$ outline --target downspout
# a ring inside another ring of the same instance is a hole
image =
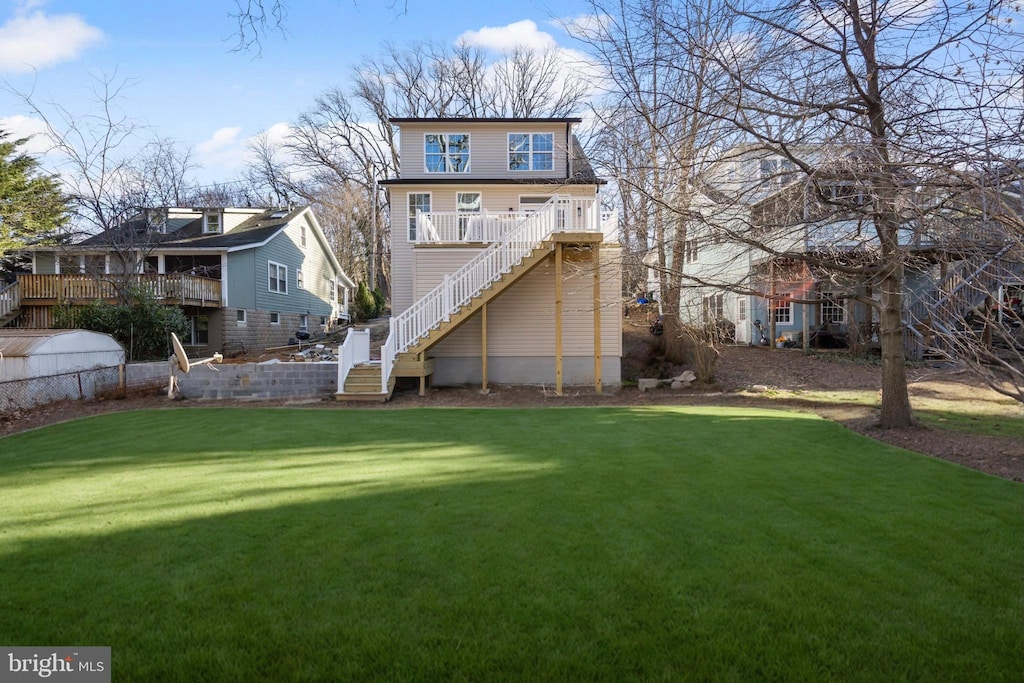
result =
[[[567,152],[566,163],[566,179],[568,180],[572,178],[572,156],[573,152],[571,143],[572,139],[572,135],[571,130],[572,126],[571,122],[566,122],[566,148]]]

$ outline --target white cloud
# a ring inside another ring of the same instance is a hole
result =
[[[60,63],[76,59],[82,51],[102,40],[105,36],[99,29],[89,25],[76,15],[47,15],[38,11],[31,14],[23,14],[10,19],[0,27],[0,73],[21,73],[50,67]]]
[[[203,155],[210,155],[220,152],[237,144],[238,135],[241,131],[241,127],[222,127],[216,131],[208,140],[198,143],[196,147],[197,152]]]
[[[47,136],[47,127],[41,119],[20,115],[0,117],[0,130],[9,134],[8,141],[24,138],[29,138],[23,146],[19,147],[19,151],[34,155],[42,155],[50,150],[51,144]]]
[[[266,136],[273,145],[283,143],[291,135],[292,127],[287,123],[279,122],[255,135],[243,138],[241,127],[223,127],[214,132],[210,138],[196,145],[197,161],[203,170],[203,179],[212,182],[226,182],[238,176],[254,158],[250,146],[261,136]]]
[[[262,133],[270,143],[278,145],[282,144],[288,140],[292,135],[293,129],[291,125],[282,121],[271,126]],[[247,145],[256,138],[251,138],[245,141]]]
[[[500,27],[484,27],[476,31],[468,31],[459,36],[457,42],[485,48],[500,52],[506,51],[518,47],[527,47],[542,50],[556,47],[556,41],[552,35],[538,29],[537,24],[531,20],[524,20]]]

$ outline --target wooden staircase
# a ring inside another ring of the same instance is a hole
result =
[[[553,254],[553,240],[545,240],[518,264],[509,271],[502,274],[470,299],[468,303],[460,307],[445,320],[440,321],[425,335],[421,337],[404,352],[399,354],[396,359],[396,372],[401,371],[401,361],[405,359],[411,360],[417,358],[464,324],[486,304],[494,300]]]
[[[917,332],[910,344],[905,342],[905,355],[912,360],[948,360],[955,355],[955,350],[949,343],[958,336],[956,330],[966,328],[968,312],[982,304],[996,289],[1000,280],[1009,274],[1019,272],[1020,268],[1006,267],[1003,262],[1004,256],[1012,250],[1013,244],[1004,247],[980,265],[975,262],[965,260],[956,265],[930,292],[907,306],[905,325],[913,327]]]
[[[576,205],[571,197],[555,196],[540,209],[517,217],[514,224],[457,270],[444,276],[441,283],[391,320],[390,334],[381,348],[378,369],[370,359],[368,331],[365,336],[349,334],[340,350],[337,400],[350,400],[363,394],[375,396],[375,400],[388,400],[396,377],[419,377],[421,394],[425,393],[426,378],[433,374],[433,361],[425,356],[428,350],[457,329],[491,301],[498,297],[554,253],[556,244],[600,244],[604,239],[604,226],[597,202],[590,199],[592,207],[586,211]],[[349,377],[354,373],[361,377],[351,383],[353,391],[349,393]],[[576,216],[583,222],[571,223],[572,216]],[[378,382],[370,391],[374,378]]]
[[[343,393],[336,394],[337,400],[363,402],[383,402],[387,400],[394,388],[395,376],[391,377],[389,381],[389,391],[385,393],[381,391],[382,385],[382,370],[379,362],[370,362],[357,365],[352,368],[345,380]]]

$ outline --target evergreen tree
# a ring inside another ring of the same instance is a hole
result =
[[[27,140],[23,139],[10,140],[8,133],[0,129],[0,258],[12,250],[51,235],[67,221],[67,200],[54,176],[40,174],[37,160],[18,150]]]

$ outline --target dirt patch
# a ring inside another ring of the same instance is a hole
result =
[[[877,428],[877,407],[842,401],[843,391],[880,391],[881,370],[878,365],[852,361],[841,352],[806,355],[800,351],[744,347],[724,347],[716,371],[716,385],[677,390],[662,388],[644,393],[629,385],[595,394],[592,388],[568,388],[562,396],[555,395],[552,387],[492,386],[486,395],[477,387],[436,388],[421,398],[412,384],[397,391],[390,403],[356,406],[329,401],[218,401],[218,405],[251,406],[311,405],[333,409],[398,409],[417,406],[488,407],[568,406],[727,405],[782,408],[817,414],[882,442],[920,452],[1012,480],[1024,481],[1024,444],[1020,439],[990,436],[975,436],[921,426],[888,430]],[[956,404],[961,411],[987,413],[1006,400],[953,368],[921,366],[908,368],[909,391],[914,404],[927,402],[930,407]],[[116,400],[62,403],[0,416],[0,436],[88,415],[145,408],[172,408],[197,402],[171,402],[159,391]],[[624,332],[623,378],[628,381],[650,376],[665,378],[677,375],[683,369],[661,360],[646,328],[627,328]],[[810,393],[837,392],[835,401],[811,400]],[[1019,406],[1000,408],[1011,419],[1024,419]]]

